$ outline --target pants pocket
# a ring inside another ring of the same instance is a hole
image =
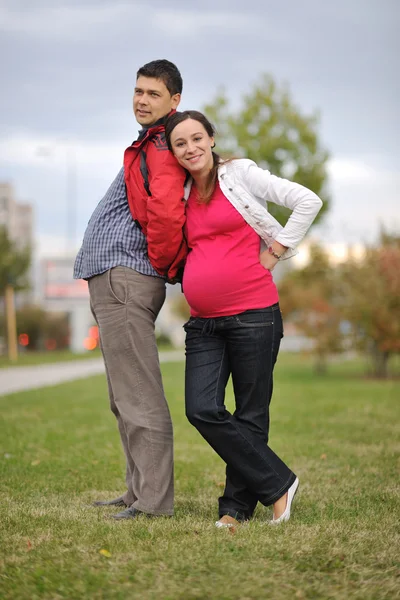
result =
[[[183,327],[185,331],[186,331],[195,325],[199,320],[200,319],[196,318],[190,317],[188,321],[183,324]]]
[[[123,267],[114,267],[108,271],[107,275],[108,279],[108,285],[109,291],[113,298],[120,304],[125,305],[127,302],[127,285],[125,273]]]
[[[248,314],[244,313],[235,316],[235,321],[240,325],[244,327],[271,327],[274,323],[274,316],[271,311],[267,313],[258,313]]]

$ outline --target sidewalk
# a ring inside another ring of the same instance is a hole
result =
[[[104,364],[101,358],[89,359],[55,363],[0,369],[0,396],[16,392],[40,388],[59,384],[65,382],[85,378],[94,375],[104,373]],[[176,362],[184,360],[184,350],[177,350],[175,351],[166,351],[160,353],[160,362]]]

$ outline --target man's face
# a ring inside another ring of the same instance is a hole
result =
[[[135,116],[138,123],[143,126],[150,126],[160,119],[169,114],[172,109],[176,109],[180,101],[180,94],[176,94],[171,96],[164,82],[158,79],[139,76],[136,83],[133,101],[133,107]]]

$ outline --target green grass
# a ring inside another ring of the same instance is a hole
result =
[[[184,419],[183,364],[163,365],[165,387],[173,415],[175,434],[176,513],[174,519],[141,519],[129,522],[113,522],[105,517],[115,510],[91,508],[93,499],[111,497],[123,491],[123,457],[113,417],[109,412],[104,377],[97,377],[52,388],[1,397],[0,458],[0,597],[5,600],[36,599],[172,600],[325,599],[393,599],[399,597],[399,448],[398,403],[400,383],[395,381],[378,382],[361,377],[359,365],[334,364],[326,377],[314,377],[308,361],[282,355],[277,370],[272,412],[271,445],[297,473],[301,482],[291,521],[274,529],[267,525],[271,510],[260,506],[252,522],[239,528],[235,534],[214,528],[224,474],[223,463]],[[103,557],[101,549],[111,554]]]
[[[94,350],[82,353],[74,353],[69,350],[39,351],[30,351],[20,352],[16,361],[10,361],[8,357],[4,355],[0,355],[0,368],[26,366],[59,362],[64,362],[74,360],[81,360],[97,358],[101,358],[101,352],[99,348]],[[160,351],[173,349],[171,345],[163,344],[158,345]]]
[[[0,356],[0,368],[23,366],[27,366],[50,363],[71,361],[72,360],[79,360],[83,359],[97,358],[101,356],[99,348],[92,351],[78,354],[74,353],[69,350],[39,351],[34,351],[20,352],[16,361],[10,361],[7,356]]]

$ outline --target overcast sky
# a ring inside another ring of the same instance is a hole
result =
[[[136,136],[138,128],[131,109],[136,69],[152,59],[167,58],[177,64],[184,78],[184,91],[180,109],[201,109],[222,84],[235,106],[265,72],[272,74],[278,82],[289,84],[294,100],[305,114],[317,110],[321,113],[320,138],[331,154],[329,167],[332,208],[314,235],[326,241],[355,243],[374,239],[381,223],[393,230],[400,230],[399,192],[400,188],[399,100],[400,8],[399,0],[310,0],[278,2],[267,0],[208,0],[198,3],[176,0],[115,1],[111,0],[0,0],[0,45],[1,67],[0,123],[0,180],[13,182],[18,200],[32,202],[35,208],[37,245],[41,253],[50,254],[65,246],[66,223],[67,167],[76,157],[77,244],[81,239],[88,219],[122,164],[123,151]]]

